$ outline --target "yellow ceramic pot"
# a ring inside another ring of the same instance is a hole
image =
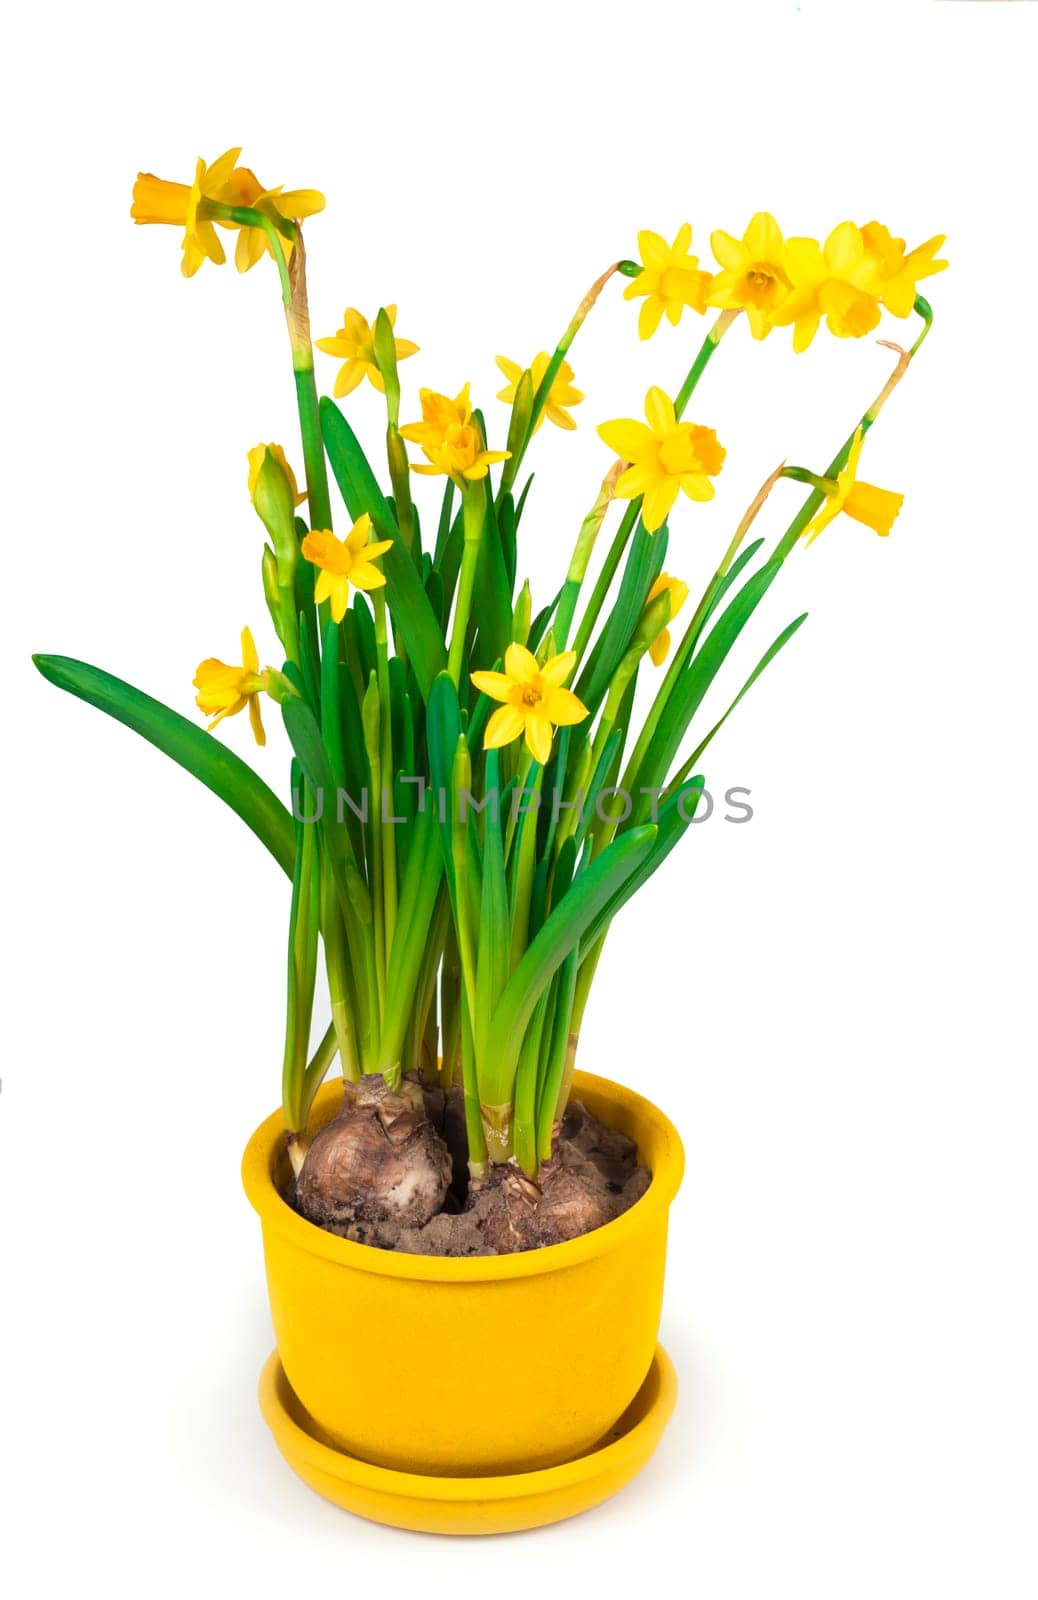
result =
[[[261,1218],[272,1316],[281,1366],[298,1402],[331,1445],[364,1462],[405,1472],[462,1476],[530,1472],[579,1457],[600,1442],[635,1399],[654,1361],[662,1298],[668,1213],[683,1172],[683,1151],[674,1127],[648,1100],[605,1079],[578,1072],[573,1091],[600,1120],[632,1137],[653,1178],[648,1191],[627,1213],[596,1231],[559,1245],[501,1257],[431,1258],[384,1251],[338,1238],[298,1216],[281,1197],[288,1175],[280,1112],[263,1122],[246,1147],[242,1170],[246,1194]],[[315,1103],[313,1128],[331,1119],[341,1100],[340,1084],[324,1086]]]

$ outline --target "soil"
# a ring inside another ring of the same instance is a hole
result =
[[[304,1216],[336,1235],[384,1249],[429,1256],[490,1256],[534,1249],[586,1234],[625,1212],[645,1193],[651,1178],[628,1137],[604,1126],[577,1100],[571,1101],[555,1138],[551,1160],[543,1164],[536,1185],[513,1164],[493,1167],[488,1179],[470,1186],[461,1091],[442,1092],[406,1079],[398,1095],[390,1092],[379,1077],[346,1086],[343,1110],[314,1137],[298,1178],[284,1197]]]

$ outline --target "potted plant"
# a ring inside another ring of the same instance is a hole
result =
[[[570,1514],[611,1494],[648,1459],[674,1403],[674,1373],[657,1342],[669,1206],[681,1178],[681,1142],[665,1117],[635,1091],[576,1070],[581,1023],[612,920],[688,831],[703,793],[702,759],[727,717],[805,620],[800,614],[759,653],[730,705],[703,712],[718,673],[792,554],[843,514],[887,536],[902,499],[860,479],[863,441],[927,336],[933,317],[916,284],[941,268],[938,238],[910,252],[880,224],[839,223],[824,241],[784,237],[769,214],[755,215],[742,239],[714,232],[715,273],[700,265],[686,224],[672,242],[643,231],[637,260],[618,260],[596,279],[554,349],[524,366],[501,358],[510,426],[498,441],[469,396],[422,387],[416,407],[403,406],[400,367],[418,348],[397,335],[392,305],[368,320],[352,308],[319,348],[338,360],[333,399],[317,397],[301,222],[324,206],[317,191],[265,188],[232,149],[183,184],[140,175],[131,215],[181,230],[184,274],[223,260],[229,239],[242,272],[265,258],[275,266],[288,328],[300,424],[301,480],[278,444],[249,451],[248,492],[262,527],[259,574],[277,653],[266,665],[246,627],[239,662],[203,661],[194,682],[208,730],[105,672],[58,655],[35,658],[46,678],[124,722],[193,773],[241,816],[291,879],[282,1105],[248,1141],[244,1186],[261,1219],[277,1348],[260,1383],[263,1408],[287,1459],[319,1491],[363,1514],[403,1526],[472,1533],[528,1526]],[[735,326],[757,341],[786,326],[803,352],[821,325],[845,340],[876,330],[884,311],[923,326],[824,470],[778,465],[745,511],[698,602],[667,564],[669,525],[711,497],[727,451],[710,427],[685,415],[709,362]],[[553,596],[533,598],[522,564],[530,447],[543,422],[574,427],[571,346],[600,295],[624,283],[644,340],[666,319],[712,317],[679,391],[650,388],[640,418],[602,422],[603,475]],[[262,745],[264,699],[278,706],[292,749],[289,806],[211,734],[224,719],[245,710]],[[385,395],[384,467],[363,448],[340,402],[366,381]],[[808,489],[786,531],[771,548],[753,527],[768,498],[790,480]],[[379,1349],[416,1347],[439,1358],[377,1367]],[[318,965],[326,975],[331,1017],[314,1019]],[[603,558],[598,541],[619,512]]]

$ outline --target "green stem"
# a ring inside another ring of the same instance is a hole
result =
[[[594,505],[585,518],[580,528],[552,625],[557,647],[560,651],[565,649],[581,587],[604,519],[615,493],[615,484],[624,467],[623,461],[616,461],[604,478]]]
[[[477,984],[475,944],[471,913],[467,820],[462,816],[461,795],[470,791],[472,778],[471,762],[463,734],[459,738],[452,769],[451,792],[449,796],[452,858],[454,877],[454,916],[462,978],[462,991],[458,1001],[461,1014],[462,1068],[466,1129],[468,1139],[470,1172],[474,1178],[485,1176],[488,1156],[480,1106],[479,1075],[474,1042]]]
[[[380,726],[380,762],[382,781],[379,793],[372,799],[379,807],[380,826],[385,820],[382,813],[384,796],[388,796],[391,816],[393,812],[393,791],[394,757],[392,737],[392,706],[389,676],[387,610],[384,590],[376,588],[373,592],[378,689],[381,707]],[[382,829],[383,850],[382,859],[384,934],[387,969],[397,918],[397,864],[395,826],[387,822]]]
[[[531,412],[524,441],[504,464],[500,486],[500,496],[509,492],[514,484],[521,464],[562,363],[570,348],[576,335],[608,281],[620,268],[621,262],[614,262],[596,280],[582,300],[557,345],[533,398]]]
[[[767,478],[741,520],[713,577],[706,587],[689,624],[669,663],[666,674],[647,715],[621,781],[621,789],[632,794],[643,761],[671,696],[691,657],[719,586],[727,573],[748,532],[784,469],[780,466]]]
[[[325,955],[325,964],[331,1005],[333,1030],[345,1077],[354,1082],[361,1074],[354,1017],[355,1005],[352,989],[347,942],[343,919],[329,866],[322,862],[320,893],[321,897],[321,925]]]
[[[542,1034],[549,995],[547,990],[539,1001],[529,1024],[520,1054],[513,1093],[514,1115],[512,1130],[512,1147],[515,1157],[525,1174],[532,1179],[536,1178],[538,1170],[537,1125],[537,1096]]]
[[[278,272],[291,348],[308,496],[311,528],[331,529],[331,508],[327,472],[320,424],[309,319],[305,269],[305,253],[302,232],[295,224],[284,220],[278,225],[262,212],[246,207],[225,206],[211,202],[207,208],[210,215],[245,226],[260,228],[267,238]],[[293,244],[291,257],[287,259],[281,239],[282,231]]]
[[[551,1036],[543,1081],[538,1094],[537,1121],[537,1152],[540,1163],[546,1161],[552,1156],[553,1137],[571,1039],[574,1048],[569,1070],[575,1060],[576,1038],[572,1031],[572,1018],[579,964],[578,952],[574,951],[564,964],[559,974]]]
[[[483,484],[465,484],[462,491],[464,543],[453,627],[448,655],[448,672],[455,686],[460,687],[461,673],[466,639],[485,519],[485,501]]]
[[[318,397],[311,353],[307,365],[296,365],[296,351],[293,355],[297,406],[301,434],[311,527],[315,529],[331,529],[332,516],[327,472],[320,426]]]
[[[629,503],[594,586],[573,644],[579,662],[583,656],[618,567],[632,533],[638,521],[641,504],[641,496]]]
[[[286,1129],[292,1133],[303,1132],[310,1107],[306,1097],[306,1071],[315,982],[319,915],[319,872],[316,825],[296,822],[296,857],[289,925],[286,1024],[282,1079],[283,1107]],[[304,789],[304,804],[309,815],[312,810],[308,789]],[[297,769],[293,776],[303,785]]]
[[[330,1024],[318,1045],[306,1069],[304,1081],[304,1094],[308,1114],[314,1098],[334,1059],[338,1047],[334,1024]]]
[[[380,1034],[386,1006],[386,979],[387,965],[386,928],[384,909],[384,846],[382,816],[382,790],[386,780],[382,764],[382,721],[386,710],[382,702],[377,673],[372,672],[362,706],[363,735],[370,776],[368,819],[370,838],[369,884],[372,902],[372,918],[374,929],[374,955],[378,1002],[376,1033]]]
[[[721,312],[709,330],[696,358],[675,398],[674,406],[676,417],[680,419],[705,369],[712,357],[725,333],[739,315],[738,311],[729,310]]]

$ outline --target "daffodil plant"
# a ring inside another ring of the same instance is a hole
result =
[[[225,260],[221,236],[235,236],[238,270],[273,260],[287,321],[299,417],[303,488],[278,444],[248,451],[248,492],[262,527],[259,570],[272,631],[262,652],[244,628],[240,662],[202,661],[193,680],[208,730],[103,671],[59,656],[37,657],[43,675],[137,730],[232,805],[291,879],[283,1101],[286,1132],[298,1168],[313,1097],[337,1054],[347,1080],[378,1073],[395,1089],[407,1073],[463,1090],[471,1173],[513,1161],[535,1179],[567,1100],[585,1008],[605,941],[617,912],[664,862],[692,822],[704,782],[699,763],[732,710],[805,620],[800,614],[757,657],[728,708],[702,719],[714,680],[792,554],[843,514],[887,536],[902,498],[859,480],[863,442],[927,335],[933,318],[917,282],[941,269],[939,237],[911,251],[878,223],[839,222],[824,241],[784,236],[770,214],[753,216],[741,239],[719,230],[710,237],[717,270],[700,264],[686,223],[671,244],[653,231],[638,235],[639,259],[615,261],[594,283],[555,347],[524,364],[498,356],[510,422],[498,440],[465,386],[453,397],[424,386],[404,423],[399,364],[419,347],[397,336],[394,305],[368,318],[349,306],[337,332],[316,342],[338,365],[329,371],[335,398],[317,398],[301,222],[324,206],[316,191],[263,187],[233,149],[182,185],[142,174],[134,190],[133,218],[182,230],[184,275]],[[697,561],[697,503],[712,499],[727,455],[713,428],[685,415],[720,344],[740,322],[755,342],[791,326],[795,351],[806,351],[822,323],[839,339],[859,338],[879,327],[883,313],[922,323],[885,385],[820,470],[779,465],[741,517],[694,607],[687,581],[666,570],[672,521],[681,571]],[[640,417],[601,422],[604,474],[555,592],[535,607],[520,555],[529,496],[528,449],[545,419],[568,431],[585,396],[575,387],[569,352],[597,299],[616,279],[639,305],[638,334],[681,344],[688,314],[713,318],[686,356],[678,389],[650,387]],[[263,744],[262,697],[277,703],[293,750],[289,805],[212,734],[246,707],[257,743]],[[365,451],[342,405],[366,381],[385,397],[384,461]],[[808,490],[775,543],[750,535],[760,510],[786,479]],[[316,1046],[311,1036],[318,961],[326,970],[332,1014]],[[422,478],[441,480],[434,502],[416,494]],[[598,541],[615,508],[620,514],[603,556]]]

